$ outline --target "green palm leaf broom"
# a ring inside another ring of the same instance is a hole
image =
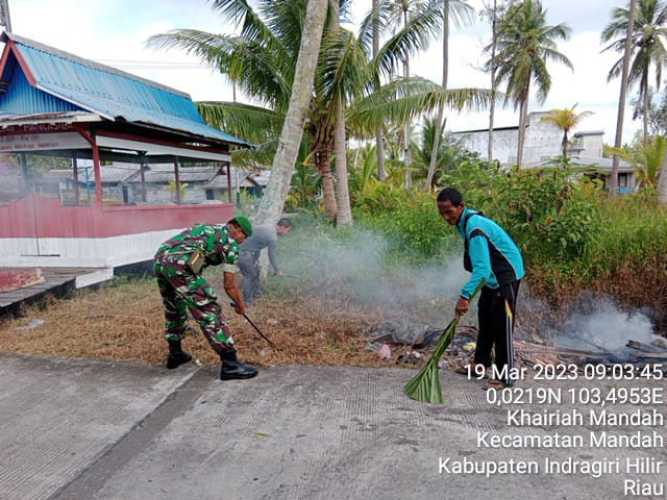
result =
[[[444,404],[441,385],[438,364],[441,358],[454,336],[459,319],[457,317],[447,326],[437,343],[432,355],[420,372],[405,385],[405,391],[408,396],[414,400],[438,404]]]
[[[410,380],[404,387],[406,394],[412,399],[419,401],[437,404],[444,404],[438,364],[445,351],[454,337],[459,318],[457,317],[449,323],[443,332],[435,347],[434,352],[426,364],[417,375]],[[482,282],[470,298],[471,302],[485,283]]]

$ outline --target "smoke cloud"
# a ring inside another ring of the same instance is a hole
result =
[[[411,324],[418,331],[428,325],[433,327],[442,326],[452,319],[454,303],[469,275],[463,268],[461,250],[453,253],[437,255],[427,259],[413,259],[400,253],[393,242],[380,233],[357,227],[336,231],[325,225],[310,225],[298,228],[279,244],[282,270],[290,275],[286,282],[294,294],[316,296],[338,302],[378,309],[389,319],[398,320],[409,328]],[[544,301],[531,295],[528,286],[524,283],[519,294],[517,334],[521,337],[536,340],[545,340],[560,346],[589,351],[621,351],[630,339],[649,344],[655,340],[654,327],[647,311],[639,310],[625,310],[608,297],[582,295],[567,312],[556,311]],[[477,324],[474,304],[465,319],[466,323]]]

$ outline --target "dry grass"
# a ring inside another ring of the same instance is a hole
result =
[[[160,297],[153,280],[132,280],[103,287],[97,291],[85,290],[68,300],[51,300],[46,308],[29,308],[23,318],[6,320],[0,323],[0,351],[64,357],[86,357],[116,360],[136,360],[151,364],[163,364],[166,352],[166,343],[163,338],[163,315]],[[338,305],[315,298],[291,297],[260,299],[247,313],[278,347],[279,351],[273,351],[252,329],[243,318],[236,315],[229,306],[224,306],[240,356],[243,360],[263,366],[286,364],[317,364],[371,366],[392,366],[392,360],[382,361],[373,353],[367,350],[367,340],[361,333],[371,325],[383,319],[378,311],[354,309],[347,304]],[[194,322],[183,346],[204,364],[219,363],[218,359]],[[43,324],[31,329],[21,329],[36,319],[44,320]],[[222,295],[222,286],[212,279]]]

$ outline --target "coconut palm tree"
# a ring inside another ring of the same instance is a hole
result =
[[[339,95],[334,99],[335,117],[335,130],[334,134],[337,183],[337,200],[336,223],[341,226],[353,224],[348,182],[346,143],[345,100],[344,95]],[[330,34],[335,39],[340,36],[340,5],[339,0],[328,0],[331,11],[330,20]]]
[[[314,80],[325,21],[325,8],[327,0],[310,0],[307,5],[304,23],[295,70],[295,76],[277,150],[272,162],[272,174],[267,191],[261,200],[256,222],[273,224],[277,223],[282,213],[289,190],[303,136],[303,128],[314,85]]]
[[[490,164],[493,160],[494,125],[495,115],[495,109],[497,92],[496,69],[496,55],[498,28],[499,20],[507,8],[512,5],[515,0],[501,0],[500,3],[496,0],[492,0],[492,2],[485,2],[481,15],[489,20],[491,31],[491,43],[488,49],[490,56],[489,62],[490,66],[484,69],[488,71],[491,78],[491,86],[492,98],[489,108],[489,122],[487,152],[487,159]]]
[[[443,61],[442,84],[443,89],[447,90],[449,67],[449,45],[450,19],[456,25],[473,22],[474,10],[467,2],[467,0],[442,0],[442,12],[443,20],[442,39]],[[436,166],[437,154],[441,135],[439,131],[445,128],[444,115],[444,108],[440,107],[438,110],[436,125],[437,129],[434,134],[433,149],[426,180],[426,186],[428,190],[432,184]]]
[[[665,205],[667,205],[667,154],[663,155],[663,160],[660,173],[659,172],[657,183],[657,187],[658,203]]]
[[[380,17],[379,0],[372,0],[372,9],[371,13],[372,21],[372,57],[375,58],[379,52],[380,30]],[[386,174],[384,164],[384,146],[383,129],[380,125],[376,130],[375,140],[376,146],[375,150],[377,159],[377,175],[380,180],[385,180]]]
[[[662,164],[667,153],[667,137],[661,136],[654,136],[642,141],[630,148],[611,148],[611,152],[618,155],[634,167],[637,178],[637,183],[639,188],[657,188],[662,168]]]
[[[402,124],[434,109],[441,104],[461,109],[465,107],[478,108],[488,103],[490,92],[478,89],[452,89],[444,92],[439,85],[421,78],[395,78],[384,84],[380,83],[396,74],[402,61],[426,45],[432,34],[439,26],[439,13],[435,7],[423,9],[412,17],[405,26],[381,46],[376,57],[371,57],[371,29],[357,36],[345,29],[329,30],[330,23],[326,23],[316,71],[314,91],[308,107],[305,130],[310,148],[307,160],[313,164],[321,175],[326,213],[332,219],[336,218],[337,205],[331,165],[335,144],[336,107],[342,102],[348,133],[367,138],[372,137],[380,124]],[[241,29],[239,35],[212,34],[196,30],[183,29],[152,37],[150,44],[164,47],[177,47],[196,55],[225,75],[237,82],[239,90],[259,104],[216,102],[200,103],[199,108],[208,123],[249,139],[256,138],[263,148],[275,148],[277,133],[284,121],[294,80],[295,64],[300,44],[306,0],[260,0],[256,9],[245,0],[214,0],[212,6]],[[341,1],[341,9],[343,13],[346,1]]]
[[[551,61],[561,63],[573,70],[572,64],[566,56],[557,50],[556,41],[569,39],[570,29],[567,24],[547,25],[546,12],[539,0],[525,0],[509,7],[499,22],[496,44],[496,57],[494,61],[488,61],[486,65],[497,69],[496,79],[498,83],[506,82],[505,101],[513,101],[515,108],[520,108],[519,133],[517,155],[517,166],[522,167],[530,91],[533,84],[537,85],[537,97],[540,102],[544,102],[551,88],[551,77],[549,73],[547,63]],[[491,45],[484,50],[491,51]]]
[[[634,27],[636,12],[637,0],[630,0],[626,34],[623,51],[623,60],[621,70],[621,81],[618,105],[616,129],[614,148],[619,149],[622,145],[622,139],[626,99],[626,95],[628,86],[628,77],[631,57],[633,49],[632,36],[634,32]],[[612,161],[612,166],[610,188],[610,192],[612,196],[616,196],[618,191],[618,180],[619,156],[614,153]]]
[[[424,0],[385,0],[384,4],[387,12],[387,24],[394,27],[395,31],[400,26],[406,27],[411,17],[419,14],[429,4]],[[402,138],[403,152],[405,167],[405,188],[409,190],[412,186],[412,161],[410,143],[410,138],[412,134],[411,122],[405,122]],[[410,58],[409,54],[405,54],[403,58],[403,76],[407,79],[410,75]]]
[[[629,159],[634,166],[640,188],[656,188],[658,185],[658,179],[661,174],[662,164],[663,160],[667,154],[667,138],[662,136],[655,136],[640,144]]]
[[[442,127],[438,127],[437,118],[427,118],[423,124],[418,142],[412,145],[415,162],[415,178],[428,181],[428,176],[431,174],[430,181],[433,184],[427,184],[427,189],[432,189],[435,185],[435,179],[448,170],[476,157],[476,154],[468,151],[456,140],[449,135],[443,133]],[[433,158],[434,143],[436,142],[436,134],[440,134],[436,156]],[[432,174],[431,169],[432,163],[436,166]]]
[[[563,158],[567,163],[568,155],[567,150],[569,142],[569,132],[574,128],[580,124],[583,119],[593,114],[593,113],[587,110],[576,114],[575,110],[577,103],[570,108],[558,109],[552,110],[541,118],[541,122],[549,123],[559,128],[563,131],[562,148],[562,154]]]
[[[639,98],[643,105],[643,130],[644,138],[648,138],[648,124],[650,97],[649,86],[650,72],[655,71],[655,87],[658,92],[662,81],[662,71],[664,62],[667,57],[667,50],[665,46],[667,39],[667,5],[659,0],[638,0],[631,40],[633,56],[629,71],[628,80],[628,85],[639,84]],[[616,8],[613,12],[611,21],[602,32],[601,38],[604,43],[612,42],[602,51],[614,50],[623,54],[628,36],[628,29],[630,18],[630,8]],[[608,74],[608,81],[622,75],[623,56],[614,63]]]

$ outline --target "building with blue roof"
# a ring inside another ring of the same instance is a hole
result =
[[[198,222],[222,223],[233,216],[234,208],[231,202],[231,150],[250,147],[245,141],[206,124],[189,95],[166,86],[13,34],[5,32],[0,36],[5,45],[0,62],[0,154],[18,159],[21,191],[9,202],[0,200],[0,265],[34,265],[49,256],[49,265],[112,267],[149,259],[159,243],[178,230]],[[136,164],[142,186],[152,164],[173,164],[174,203],[156,206],[146,203],[145,193],[133,206],[109,199],[104,187],[104,163]],[[225,204],[219,200],[199,205],[184,204],[184,184],[181,179],[192,165],[217,167],[221,176],[226,176],[229,198]],[[54,157],[71,162],[73,192],[55,197],[37,192],[30,179],[36,169],[28,164],[33,158]],[[82,176],[84,186],[95,186],[86,193],[78,192]],[[92,160],[92,168],[81,166],[81,159]],[[9,169],[11,161],[4,162]]]

